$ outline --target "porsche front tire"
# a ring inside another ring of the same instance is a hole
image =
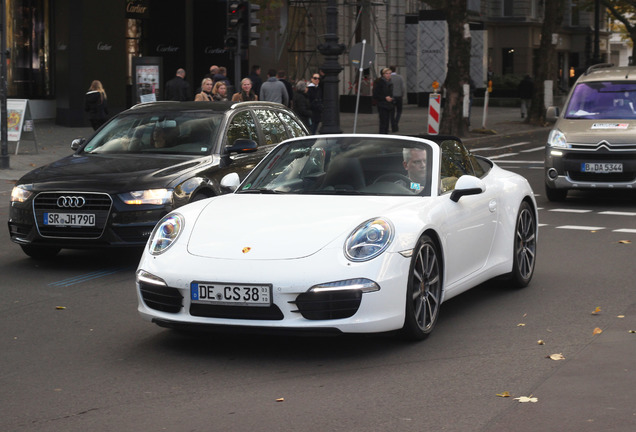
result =
[[[442,264],[438,248],[432,238],[424,234],[419,240],[415,249],[410,268],[406,293],[405,312],[405,321],[402,331],[405,336],[412,340],[423,340],[431,333],[438,319],[442,295]]]

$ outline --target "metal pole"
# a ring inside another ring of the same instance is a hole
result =
[[[0,139],[1,145],[0,168],[3,169],[10,169],[8,149],[7,113],[7,84],[6,80],[7,74],[6,32],[6,2],[2,0],[0,2],[0,28],[1,32],[0,49],[1,53],[0,58],[1,63],[0,68],[0,112],[2,116],[0,119]]]
[[[357,120],[359,107],[360,93],[360,89],[362,82],[363,73],[364,67],[364,63],[366,43],[366,39],[363,39],[362,44],[359,73],[358,84],[355,112],[354,119],[353,133],[356,134],[357,124]]]
[[[321,68],[325,75],[321,85],[323,88],[323,103],[322,124],[320,132],[324,134],[331,133],[343,133],[340,127],[339,106],[339,90],[338,92],[339,74],[343,68],[338,62],[338,56],[344,52],[346,46],[338,43],[337,28],[337,18],[338,12],[336,0],[329,0],[326,10],[326,24],[327,30],[324,43],[318,46],[318,51],[326,58]]]

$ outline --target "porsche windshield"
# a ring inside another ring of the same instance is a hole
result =
[[[579,83],[574,89],[565,113],[565,118],[572,119],[602,119],[631,120],[636,119],[636,82],[631,82],[619,81],[617,82],[607,81],[601,82],[587,82]]]
[[[410,140],[363,136],[338,138],[332,137],[297,140],[278,147],[247,177],[238,193],[273,193],[322,194],[373,195],[430,195],[432,158],[430,147],[425,144]]]
[[[215,136],[223,118],[221,114],[216,115],[209,112],[156,112],[154,113],[132,113],[115,118],[101,129],[95,137],[89,141],[82,151],[89,153],[160,153],[198,155],[209,154],[214,141]]]

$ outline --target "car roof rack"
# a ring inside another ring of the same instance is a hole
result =
[[[585,75],[587,75],[593,71],[604,68],[607,68],[614,67],[614,64],[612,63],[600,63],[598,64],[592,65],[586,70]]]

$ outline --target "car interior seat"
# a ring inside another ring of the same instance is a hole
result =
[[[330,164],[326,173],[322,186],[325,188],[332,188],[338,190],[358,190],[366,186],[363,169],[358,159],[354,158],[335,158]]]

